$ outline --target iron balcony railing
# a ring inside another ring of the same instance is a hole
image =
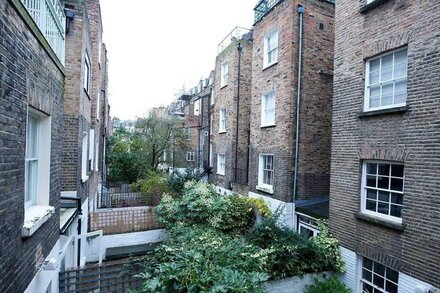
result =
[[[268,13],[278,4],[285,0],[260,0],[254,9],[255,13],[255,23],[259,22],[264,16]],[[330,3],[335,4],[335,0],[321,0],[321,1]]]
[[[226,36],[218,46],[218,54],[219,54],[231,44],[234,38],[237,39],[239,39],[244,35],[250,31],[251,30],[241,27],[236,26],[227,36]]]
[[[66,18],[63,7],[59,0],[21,0],[24,5],[53,50],[61,63],[64,65],[65,59],[65,28]]]

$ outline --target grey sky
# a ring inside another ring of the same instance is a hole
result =
[[[108,48],[111,116],[128,119],[143,115],[154,106],[167,105],[173,98],[173,94],[185,84],[188,87],[194,86],[201,77],[206,78],[214,67],[218,43],[236,26],[250,28],[253,22],[253,9],[257,0],[133,0],[118,1],[114,0],[101,0],[104,30],[104,40]]]

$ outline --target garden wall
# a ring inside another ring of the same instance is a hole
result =
[[[129,208],[103,209],[99,209],[89,215],[90,219],[90,231],[102,230],[104,235],[127,233],[141,231],[145,231],[162,228],[163,227],[156,222],[156,214],[153,207],[133,207]]]
[[[315,278],[317,277],[320,279],[331,276],[331,272],[325,272],[317,274],[308,274],[302,277],[298,277],[298,276],[264,283],[265,290],[270,293],[300,293],[305,291],[306,286],[311,285],[315,283]]]
[[[87,248],[85,249],[86,253],[87,261],[92,262],[98,261],[100,254],[105,261],[106,257],[105,253],[108,248],[123,247],[145,244],[164,242],[166,235],[164,229],[157,229],[148,231],[111,235],[107,235],[103,236],[100,244],[98,238],[89,239],[86,244]]]

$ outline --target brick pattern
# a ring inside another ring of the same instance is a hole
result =
[[[99,210],[90,214],[90,231],[103,230],[103,234],[106,235],[126,233],[159,229],[163,227],[156,222],[156,214],[154,208],[148,207],[142,208],[129,208],[110,210]]]
[[[252,42],[245,40],[235,40],[222,52],[217,56],[215,70],[215,81],[214,86],[215,102],[212,109],[213,125],[212,129],[213,149],[213,177],[216,185],[229,189],[231,185],[246,185],[248,158],[248,144],[250,116],[251,69],[252,51]],[[217,154],[226,154],[225,176],[217,174]],[[224,62],[229,62],[229,71],[228,84],[221,88],[221,67]],[[221,109],[226,109],[226,133],[219,133],[219,115]],[[238,87],[240,87],[238,122],[238,137],[237,134],[237,115]],[[240,65],[240,83],[238,80],[239,69],[238,67],[239,53],[241,58]],[[237,48],[239,42],[243,48],[240,54]],[[237,166],[237,178],[235,178],[235,163],[238,159]],[[238,156],[236,156],[236,151],[238,145]],[[236,186],[236,190],[241,187]]]
[[[438,79],[440,68],[439,58],[440,34],[438,27],[440,20],[440,3],[433,1],[379,1],[380,5],[361,12],[361,3],[357,1],[342,0],[337,2],[335,40],[335,79],[334,84],[332,152],[330,198],[330,226],[332,231],[340,240],[343,246],[362,255],[366,255],[376,261],[393,266],[401,272],[436,286],[440,286],[440,256],[438,252],[440,222],[438,216],[440,212],[439,196],[440,168],[439,160],[440,148],[438,119],[440,96],[440,86]],[[354,216],[360,209],[361,172],[362,160],[372,158],[405,162],[405,187],[402,216],[405,227],[402,232],[358,219]],[[362,117],[357,115],[363,110],[365,59],[402,46],[408,46],[408,92],[406,112]]]
[[[62,146],[61,141],[63,122],[63,94],[64,90],[63,79],[63,74],[53,61],[10,1],[0,1],[0,130],[0,200],[0,292],[23,292],[38,270],[38,267],[49,253],[58,239],[59,227],[59,206],[61,159]],[[49,201],[51,206],[55,207],[56,213],[29,238],[22,238],[21,233],[24,217],[25,146],[27,107],[31,106],[45,112],[51,116],[51,145],[50,190]]]
[[[305,9],[303,28],[303,78],[300,115],[300,130],[298,176],[298,195],[299,199],[328,196],[329,192],[330,149],[331,131],[331,110],[333,59],[334,6],[322,1],[306,0],[304,1],[281,1],[274,9],[255,25],[253,33],[252,86],[251,109],[251,138],[250,145],[251,155],[249,188],[253,192],[262,193],[256,189],[258,182],[258,158],[261,153],[273,154],[275,162],[274,169],[274,194],[268,196],[285,201],[292,201],[296,120],[297,74],[299,20],[296,10],[300,3]],[[279,31],[278,63],[268,68],[263,68],[264,37],[276,29]],[[272,90],[276,92],[275,119],[276,126],[261,128],[261,102],[263,94]]]

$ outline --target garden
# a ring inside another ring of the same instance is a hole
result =
[[[330,235],[325,222],[319,222],[320,234],[312,239],[307,239],[291,230],[278,224],[279,212],[272,213],[262,199],[253,199],[237,195],[223,196],[217,193],[212,185],[201,181],[190,181],[184,182],[184,178],[175,177],[170,180],[159,181],[163,185],[158,187],[152,180],[150,185],[145,182],[138,188],[153,188],[157,192],[166,191],[156,209],[158,220],[167,230],[168,236],[165,242],[147,256],[142,273],[138,275],[143,281],[141,292],[266,292],[265,282],[284,279],[290,277],[325,272],[335,275],[344,271],[344,265],[340,254],[338,241]],[[306,292],[337,293],[351,292],[335,277],[330,277],[323,280],[319,280],[307,287]]]

